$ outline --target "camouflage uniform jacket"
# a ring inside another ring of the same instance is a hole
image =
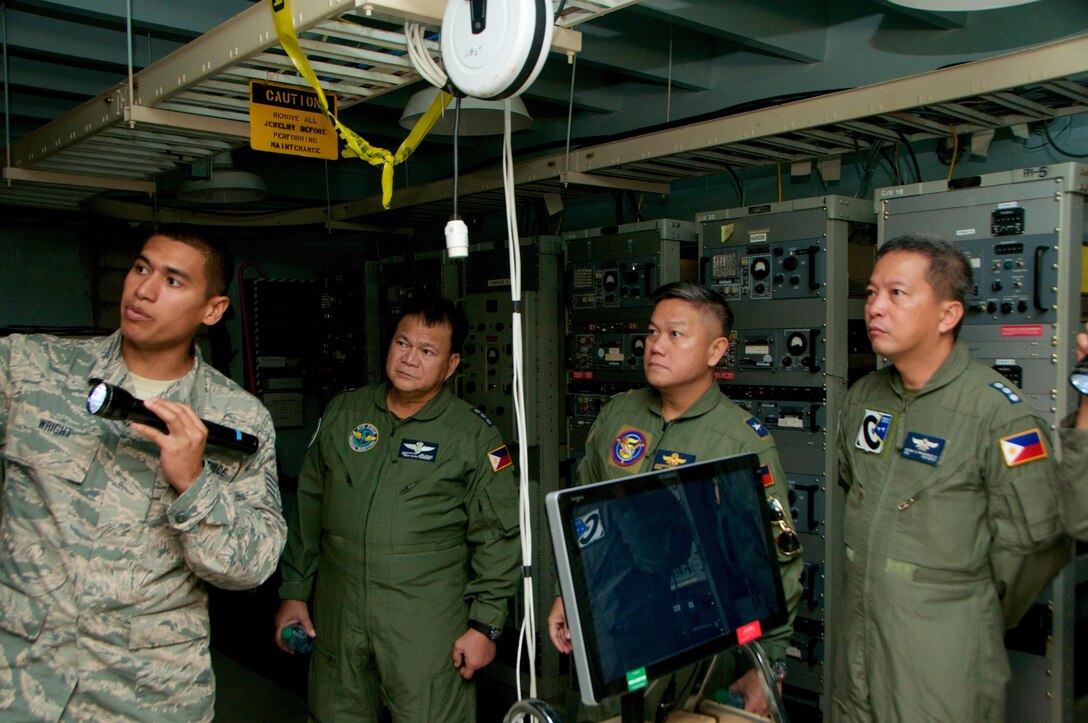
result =
[[[258,585],[273,572],[286,536],[277,483],[273,427],[265,408],[197,356],[192,370],[162,393],[164,398],[189,404],[200,416],[254,433],[261,443],[254,455],[207,447],[203,472],[185,493],[178,496],[161,474],[158,448],[119,422],[90,415],[85,406],[90,376],[123,386],[129,376],[121,355],[119,331],[106,339],[69,340],[46,336],[13,336],[0,340],[0,451],[3,461],[2,517],[0,526],[0,718],[45,720],[123,717],[148,720],[195,720],[211,718],[215,688],[208,651],[209,624],[203,580],[224,588],[243,589]]]

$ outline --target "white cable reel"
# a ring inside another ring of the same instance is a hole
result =
[[[534,82],[545,62],[554,32],[551,0],[449,0],[443,19],[441,41],[443,63],[450,82],[465,95],[484,100],[498,100],[518,96]]]

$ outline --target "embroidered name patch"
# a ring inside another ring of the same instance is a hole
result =
[[[74,430],[70,427],[59,422],[45,418],[41,418],[38,425],[38,429],[45,431],[56,436],[67,438],[72,436]]]
[[[694,462],[696,458],[694,455],[689,455],[674,451],[660,450],[656,455],[654,459],[653,470],[658,470],[676,467],[689,463]]]
[[[866,409],[859,427],[855,442],[856,447],[864,452],[874,454],[882,454],[893,418],[891,414]]]
[[[1010,403],[1018,403],[1022,401],[1022,398],[1010,387],[1000,382],[995,382],[990,385],[991,386],[1006,396]]]
[[[404,439],[401,443],[398,453],[398,457],[406,459],[410,459],[429,462],[434,462],[437,455],[438,443]]]
[[[504,445],[494,450],[488,452],[488,459],[494,473],[500,471],[508,467],[512,466],[513,462],[511,456],[507,447]]]
[[[620,433],[614,440],[612,451],[612,461],[619,466],[627,467],[637,463],[642,459],[646,451],[647,443],[645,435],[637,430],[627,430]]]
[[[379,433],[377,427],[371,423],[362,423],[354,428],[348,435],[348,441],[350,449],[355,452],[366,452],[373,448],[379,441]]]
[[[605,530],[599,509],[595,509],[573,520],[574,531],[580,548],[583,548],[603,538],[605,534]]]
[[[940,438],[913,432],[908,432],[901,456],[932,465],[937,464],[945,446],[945,440]]]
[[[1048,457],[1047,451],[1043,443],[1041,434],[1038,428],[1029,430],[1000,439],[1000,448],[1007,466],[1012,467]]]
[[[758,420],[754,417],[749,417],[746,422],[758,435],[760,437],[766,437],[769,433],[765,426]]]

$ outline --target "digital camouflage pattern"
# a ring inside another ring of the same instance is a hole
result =
[[[202,417],[254,433],[261,443],[254,456],[208,446],[202,475],[180,498],[161,475],[158,447],[135,434],[123,423],[89,415],[85,405],[91,376],[125,387],[128,374],[120,353],[119,331],[108,338],[83,340],[17,335],[0,340],[0,445],[4,474],[0,540],[0,719],[41,721],[126,719],[164,721],[210,720],[214,707],[214,681],[208,650],[209,625],[203,580],[230,590],[257,586],[273,572],[286,535],[276,477],[274,432],[269,415],[257,400],[197,357],[193,370],[162,393],[164,398],[187,403]]]

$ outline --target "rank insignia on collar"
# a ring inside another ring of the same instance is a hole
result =
[[[1010,403],[1020,403],[1023,398],[1007,385],[1001,382],[993,382],[990,386],[1002,393],[1008,399]]]
[[[1049,456],[1042,439],[1042,435],[1038,428],[1029,430],[1005,437],[998,442],[1007,467],[1011,467],[1046,458]]]
[[[376,426],[371,423],[362,423],[354,428],[348,435],[348,443],[351,450],[355,452],[366,452],[372,449],[379,442],[379,432]]]
[[[769,433],[766,427],[758,420],[754,417],[750,416],[745,422],[757,433],[759,437],[767,437]]]
[[[504,469],[513,465],[512,459],[506,444],[487,453],[488,460],[492,469],[496,473]]]

